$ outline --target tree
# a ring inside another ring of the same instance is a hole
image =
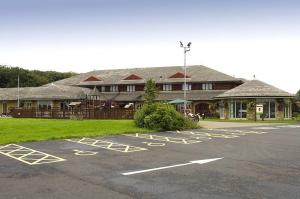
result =
[[[300,97],[300,90],[299,90],[296,95],[299,97]]]
[[[18,83],[18,75],[20,78],[20,87],[33,87],[40,86],[56,81],[70,77],[77,74],[71,72],[65,73],[56,72],[52,71],[48,71],[28,70],[17,67],[0,66],[0,88],[6,88],[17,87]]]
[[[155,81],[153,79],[149,79],[149,81],[148,79],[145,85],[145,96],[144,94],[145,99],[145,103],[150,105],[154,103],[156,98],[157,98],[158,92],[158,90],[157,90]]]

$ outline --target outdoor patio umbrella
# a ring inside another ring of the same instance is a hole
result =
[[[178,104],[191,103],[191,101],[189,101],[182,99],[176,99],[167,103],[172,104]]]

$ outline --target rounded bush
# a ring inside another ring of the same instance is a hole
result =
[[[148,104],[143,105],[135,114],[135,122],[137,126],[156,130],[160,131],[171,130],[179,130],[191,128],[196,128],[197,126],[196,122],[184,117],[181,113],[177,112],[173,106],[168,104],[159,103],[155,103],[150,105]]]

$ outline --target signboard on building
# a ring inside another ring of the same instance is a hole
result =
[[[257,104],[256,107],[256,114],[263,114],[263,104]]]

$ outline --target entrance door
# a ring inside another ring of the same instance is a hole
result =
[[[3,102],[3,114],[5,114],[6,116],[7,112],[7,103],[5,102]]]
[[[204,115],[209,115],[210,111],[209,108],[209,104],[205,103],[200,103],[201,104],[197,104],[195,107],[195,113],[206,114]]]

